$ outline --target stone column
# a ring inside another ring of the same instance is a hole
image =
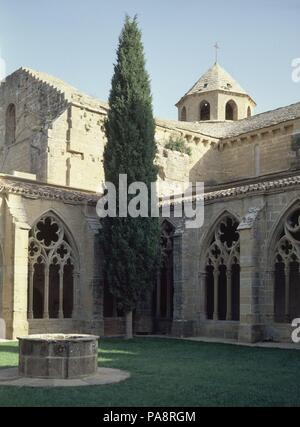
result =
[[[43,315],[43,319],[49,319],[49,265],[46,264],[45,267],[45,273],[44,292],[44,304]]]
[[[73,304],[72,319],[77,319],[78,317],[79,299],[79,295],[80,277],[80,273],[76,271],[76,272],[73,273]]]
[[[218,302],[219,296],[219,279],[220,273],[219,269],[215,267],[214,270],[213,274],[214,278],[214,305],[213,320],[218,320],[219,318],[219,306]]]
[[[28,310],[28,247],[29,226],[28,228],[23,224],[15,224],[14,229],[14,243],[13,266],[13,305],[12,309],[13,313],[13,317],[11,338],[15,339],[17,336],[28,335],[28,322],[27,318]]]
[[[193,322],[186,319],[185,312],[185,291],[183,260],[183,232],[180,230],[175,233],[174,238],[173,254],[174,254],[173,274],[174,280],[173,320],[172,327],[172,335],[177,336],[191,336],[193,333]]]
[[[227,305],[226,320],[230,321],[231,319],[232,321],[232,273],[230,267],[228,267],[226,271],[227,290]]]
[[[33,285],[34,271],[34,267],[31,263],[29,266],[29,292],[28,311],[28,319],[32,319],[34,318],[33,313]]]
[[[260,324],[259,309],[259,303],[258,298],[260,285],[259,266],[259,242],[254,225],[259,209],[252,209],[243,220],[238,228],[240,235],[240,265],[241,269],[240,276],[240,316],[239,341],[252,343],[258,341],[262,338],[262,328]]]
[[[59,275],[59,319],[63,319],[64,318],[63,307],[63,281],[64,267],[62,266],[60,266]],[[75,291],[74,287],[73,289],[73,293]]]
[[[160,273],[159,271],[157,275],[156,292],[156,314],[155,312],[156,319],[159,319],[160,317],[160,310],[161,292],[161,282]]]
[[[275,300],[274,296],[275,278],[275,272],[274,268],[273,268],[265,272],[266,290],[265,298],[266,304],[266,318],[269,324],[274,322],[274,308]],[[273,267],[275,266],[270,266]]]
[[[288,262],[285,266],[285,317],[286,321],[289,321],[290,315],[290,266]]]
[[[200,321],[202,320],[206,320],[207,318],[207,314],[206,295],[206,285],[207,273],[205,270],[203,273],[203,271],[199,273],[199,289],[200,307],[200,311],[199,313]]]

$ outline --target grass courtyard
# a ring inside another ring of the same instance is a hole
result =
[[[129,380],[119,384],[78,388],[35,389],[31,388],[19,388],[0,386],[0,406],[155,406],[300,406],[300,351],[242,347],[231,345],[197,342],[181,340],[146,338],[138,338],[130,342],[120,339],[101,339],[99,354],[99,364],[104,367],[117,368],[130,371],[132,376]],[[1,343],[0,348],[0,368],[17,366],[18,361],[17,343]]]

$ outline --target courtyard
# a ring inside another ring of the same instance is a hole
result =
[[[6,387],[0,385],[0,406],[94,406],[117,407],[160,406],[178,407],[199,406],[299,406],[300,402],[299,369],[300,351],[283,349],[251,347],[173,339],[151,338],[136,338],[132,341],[105,338],[100,340],[99,353],[99,366],[125,370],[131,372],[131,378],[119,384],[78,388],[63,388],[41,389]],[[16,342],[5,342],[0,344],[0,369],[18,365],[18,347]]]

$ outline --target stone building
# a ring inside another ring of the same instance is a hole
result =
[[[204,336],[252,342],[262,340],[290,340],[292,319],[300,316],[300,192],[300,103],[254,116],[255,102],[227,72],[216,63],[177,103],[179,121],[156,120],[156,136],[158,148],[159,181],[180,185],[200,181],[205,182],[205,220],[202,228],[187,229],[185,219],[171,218],[161,220],[162,244],[165,254],[165,261],[152,294],[144,297],[135,313],[135,333],[167,333],[179,336]],[[95,207],[100,196],[103,180],[104,121],[108,110],[107,104],[90,97],[59,80],[44,73],[22,68],[6,78],[0,87],[0,334],[9,338],[29,333],[52,332],[92,332],[101,335],[116,335],[124,333],[124,320],[104,283],[101,265],[102,256],[98,236],[100,226]],[[165,147],[173,138],[181,138],[190,150],[190,154],[179,153]]]

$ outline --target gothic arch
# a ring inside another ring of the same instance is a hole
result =
[[[235,218],[239,222],[241,221],[240,217],[237,213],[232,210],[227,208],[222,210],[211,220],[206,232],[204,234],[200,240],[200,256],[199,261],[200,259],[199,271],[202,272],[205,270],[205,255],[211,239],[213,235],[213,231],[222,219],[223,217],[227,216],[231,216]]]
[[[31,228],[38,223],[42,217],[47,216],[47,215],[52,216],[62,223],[69,240],[71,241],[71,244],[74,251],[74,255],[76,258],[76,262],[78,266],[78,270],[80,270],[80,253],[78,249],[78,245],[73,232],[69,226],[67,224],[67,220],[63,214],[59,212],[55,209],[51,208],[51,209],[46,210],[36,218],[32,221],[28,222]]]
[[[270,231],[269,236],[266,247],[267,249],[267,257],[266,261],[268,266],[272,266],[273,256],[273,251],[276,244],[276,242],[280,233],[280,229],[283,223],[291,212],[295,209],[300,208],[300,198],[295,198],[297,199],[292,200],[288,205],[284,207],[278,215],[278,217],[275,223],[272,227]]]
[[[78,286],[80,268],[78,251],[72,235],[68,228],[58,215],[51,210],[43,214],[34,223],[29,233],[28,267],[28,319],[37,318],[42,319],[57,318],[61,319],[66,318],[72,318],[76,303],[76,297]]]
[[[277,322],[289,322],[294,318],[300,317],[300,202],[297,200],[290,204],[290,205],[279,218],[272,231],[269,248],[268,261],[272,272],[271,279],[271,285],[273,289],[274,319]]]
[[[238,228],[239,222],[236,216],[224,210],[217,218],[207,234],[201,241],[206,243],[202,248],[200,261],[205,278],[205,299],[207,319],[222,320],[239,320],[240,292],[240,245]]]
[[[228,120],[236,121],[238,118],[238,108],[236,102],[233,100],[231,100],[227,102],[225,108],[225,119]]]

